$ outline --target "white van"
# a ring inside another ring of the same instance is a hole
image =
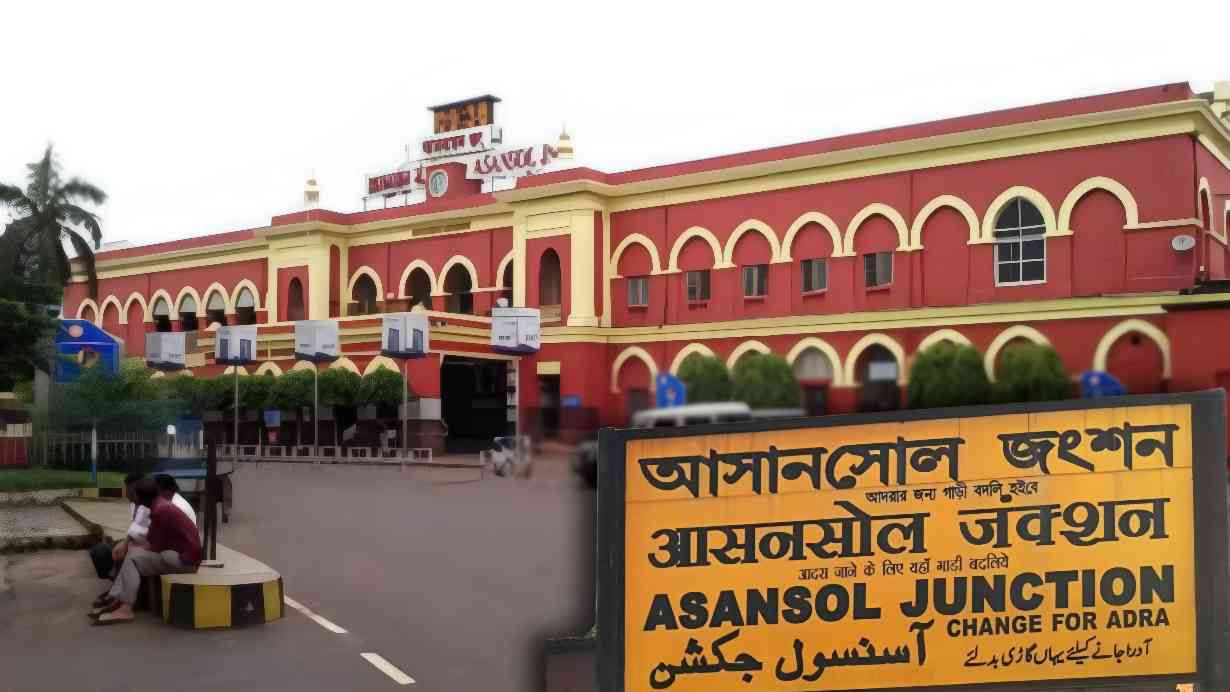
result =
[[[643,428],[680,427],[694,425],[752,420],[753,416],[751,409],[743,402],[715,402],[711,403],[690,404],[674,407],[643,410],[633,414],[630,427]]]

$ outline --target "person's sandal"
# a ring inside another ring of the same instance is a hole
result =
[[[118,609],[123,603],[117,599],[107,604],[95,608],[88,614],[91,619],[97,619],[102,615]]]
[[[119,617],[108,617],[110,612],[101,615],[91,624],[94,626],[102,626],[134,622],[135,616]]]

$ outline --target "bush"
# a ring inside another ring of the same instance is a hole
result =
[[[913,408],[927,408],[986,404],[990,399],[990,383],[987,377],[982,357],[978,350],[972,346],[941,342],[917,354],[911,369],[908,391],[908,407]]]
[[[998,403],[1048,401],[1068,398],[1072,391],[1072,384],[1056,351],[1051,346],[1032,344],[1019,344],[1007,347],[997,368],[997,377],[992,389],[993,400]]]
[[[244,376],[239,377],[239,393],[240,405],[243,409],[254,410],[262,410],[268,407],[272,391],[276,383],[276,378],[270,373]]]
[[[276,378],[270,391],[267,405],[271,408],[281,410],[296,410],[313,405],[313,391],[315,375],[310,370],[292,370]]]
[[[732,381],[724,362],[718,358],[694,353],[685,358],[678,370],[678,376],[686,388],[686,403],[692,403],[723,401],[731,400]]]
[[[357,373],[338,367],[332,367],[319,374],[319,396],[321,405],[332,407],[352,407],[357,404],[361,385],[361,378]],[[399,402],[401,394],[399,390],[398,397]]]
[[[732,381],[732,399],[746,403],[752,408],[793,408],[800,406],[801,394],[799,386],[788,363],[781,357],[768,354],[749,353],[741,358],[735,366]]]
[[[363,405],[370,404],[381,406],[397,406],[401,404],[403,393],[403,379],[401,374],[385,368],[378,368],[362,377],[359,392],[358,403]]]

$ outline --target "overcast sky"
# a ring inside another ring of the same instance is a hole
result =
[[[272,215],[297,208],[304,180],[315,171],[325,207],[347,212],[360,209],[366,174],[400,164],[404,146],[431,131],[427,106],[488,92],[503,98],[500,115],[507,144],[552,141],[564,122],[573,136],[579,164],[615,171],[970,113],[1175,81],[1208,91],[1215,80],[1230,80],[1230,2],[1149,2],[1136,12],[1128,2],[997,3],[737,3],[646,2],[558,3],[510,2],[280,2],[204,3],[8,2],[0,13],[0,64],[9,76],[0,90],[0,181],[24,184],[25,167],[51,141],[67,173],[88,178],[111,195],[101,210],[105,239],[146,243],[266,225]]]

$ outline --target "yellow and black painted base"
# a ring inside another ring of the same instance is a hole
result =
[[[159,582],[161,612],[164,622],[192,629],[239,627],[270,622],[282,618],[284,614],[283,583],[280,577],[261,582],[234,584],[210,584],[177,582],[169,578],[179,575],[164,575]]]

